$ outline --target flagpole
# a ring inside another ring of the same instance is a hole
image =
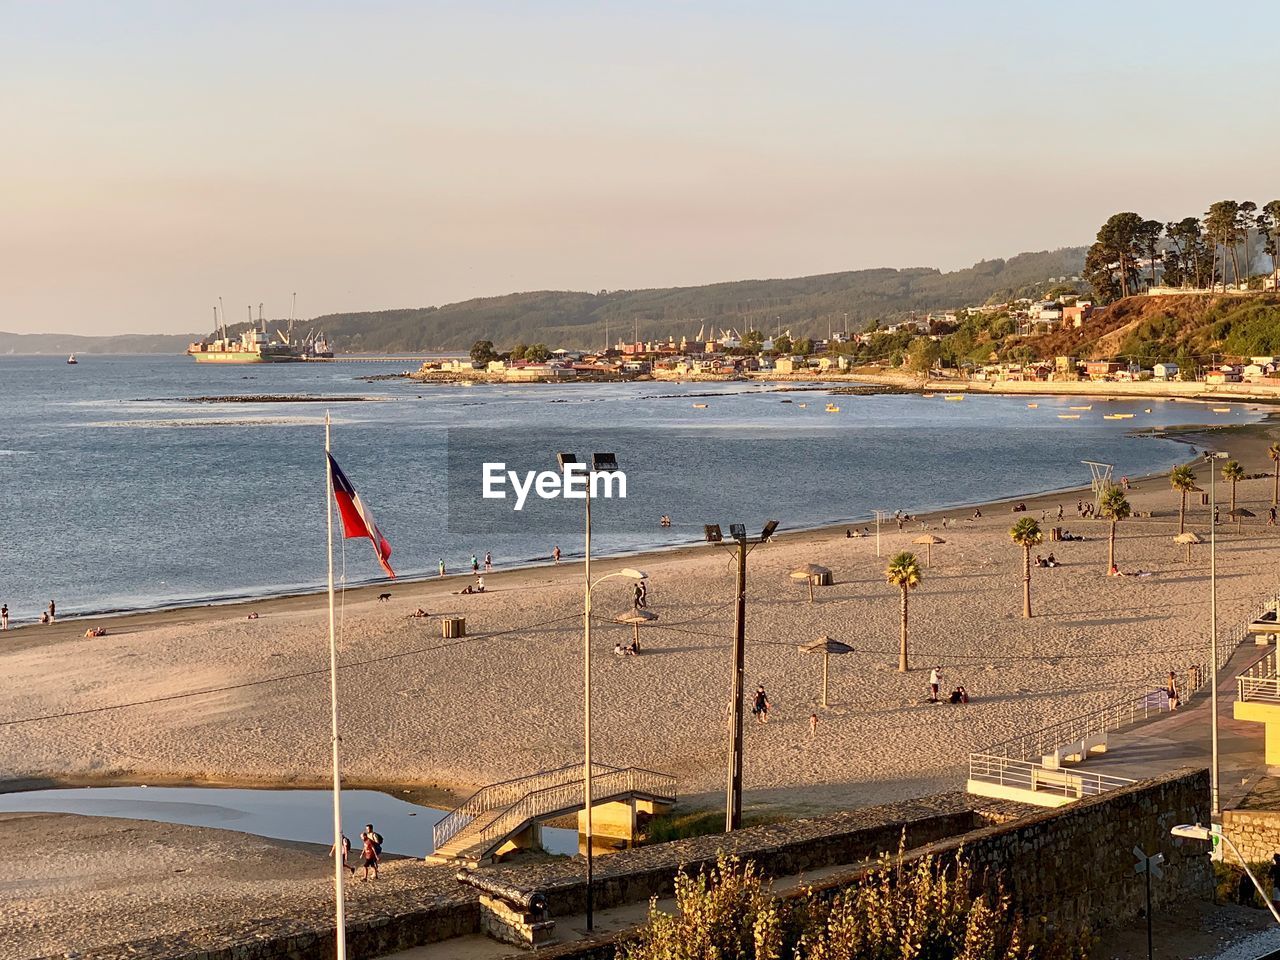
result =
[[[344,886],[344,859],[342,845],[340,798],[341,786],[340,763],[340,745],[338,727],[337,654],[335,616],[333,532],[333,476],[329,461],[330,443],[330,416],[326,410],[325,425],[326,516],[327,521],[329,639],[333,792],[333,804],[335,891],[336,960],[346,960],[346,944]]]

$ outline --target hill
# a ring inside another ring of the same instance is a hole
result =
[[[1119,300],[1099,310],[1078,330],[1067,330],[1026,341],[1040,358],[1068,355],[1083,359],[1133,358],[1148,365],[1162,360],[1193,357],[1205,361],[1214,355],[1239,357],[1280,355],[1280,294],[1256,294],[1248,296],[1200,294],[1156,297],[1133,296]]]
[[[476,299],[442,306],[324,315],[302,323],[302,329],[321,329],[345,352],[392,352],[466,351],[479,338],[507,348],[520,341],[572,348],[598,347],[621,336],[630,340],[637,328],[641,337],[694,336],[699,328],[790,329],[797,336],[826,336],[828,328],[862,330],[869,321],[1043,292],[1052,278],[1079,275],[1083,267],[1084,248],[1076,247],[984,261],[965,269],[945,273],[933,268],[871,269],[788,279],[735,281],[691,287],[597,292],[539,291]]]
[[[74,353],[97,354],[161,354],[182,353],[192,340],[199,339],[202,334],[164,335],[136,334],[100,337],[65,334],[17,334],[0,331],[0,354],[69,354]]]

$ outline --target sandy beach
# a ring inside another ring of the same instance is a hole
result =
[[[1075,495],[1026,500],[1034,517],[1064,506],[1067,527],[1087,541],[1043,545],[1064,565],[1033,573],[1034,620],[1020,617],[1021,552],[1008,539],[1009,506],[991,505],[976,522],[953,510],[946,530],[938,517],[884,527],[881,560],[873,538],[845,539],[843,529],[787,534],[750,555],[747,685],[764,684],[774,708],[768,725],[747,725],[746,800],[757,811],[801,812],[868,804],[958,786],[967,752],[1103,703],[1204,657],[1208,548],[1198,548],[1189,565],[1175,544],[1177,500],[1162,477],[1135,484],[1132,505],[1154,516],[1122,522],[1116,554],[1122,570],[1151,570],[1150,578],[1106,578],[1106,522],[1075,519]],[[13,781],[324,785],[328,772],[325,598],[309,596],[96,620],[109,635],[85,639],[85,620],[16,629],[7,634],[0,663],[10,680],[0,697],[1,762]],[[573,763],[581,754],[581,565],[565,564],[488,575],[486,595],[454,596],[468,577],[349,591],[341,607],[341,701],[344,763],[349,784],[461,795],[477,785]],[[608,620],[630,606],[629,581],[617,578],[595,588],[594,747],[600,762],[639,765],[677,774],[683,798],[717,803],[725,762],[733,565],[730,549],[706,545],[624,561],[650,573],[650,606],[662,619],[641,631],[643,656],[618,659],[610,653],[631,631]],[[1276,531],[1264,525],[1272,481],[1258,478],[1240,484],[1239,500],[1260,515],[1241,529],[1219,528],[1219,597],[1223,625],[1232,626],[1254,609],[1272,585],[1261,573],[1278,559]],[[925,527],[944,537],[911,600],[911,673],[896,671],[900,597],[882,578],[886,558],[909,544]],[[825,633],[853,645],[855,653],[832,660],[830,710],[818,707],[821,662],[796,647]],[[1229,448],[1252,474],[1269,469],[1264,446],[1280,427],[1264,424],[1233,431]],[[786,573],[807,561],[830,566],[837,580],[812,603]],[[929,667],[942,666],[944,688],[963,683],[973,698],[966,707],[924,703]],[[440,615],[466,616],[469,636],[461,640],[441,640]],[[1205,533],[1207,509],[1192,506],[1189,527]],[[624,565],[615,560],[596,563],[597,578]],[[421,605],[433,614],[428,621],[409,617]],[[809,715],[819,713],[817,736],[809,736]]]

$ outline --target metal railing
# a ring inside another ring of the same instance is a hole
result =
[[[491,814],[476,835],[475,842],[498,835],[513,816],[522,814],[524,818],[508,829],[513,829],[522,822],[562,809],[582,804],[583,769],[581,765],[572,765],[484,787],[434,826],[433,831],[434,850],[438,851],[473,824]],[[592,763],[592,800],[627,792],[647,793],[660,798],[675,800],[675,777],[639,768],[621,768]]]
[[[503,839],[531,820],[583,806],[583,787],[581,777],[576,782],[564,783],[529,793],[503,811],[477,832],[469,846],[479,845],[485,848]],[[611,767],[610,772],[592,776],[592,806],[607,798],[630,794],[643,794],[667,801],[675,801],[675,777],[639,768],[616,769]]]
[[[1087,790],[1131,783],[1126,778],[1107,777],[1076,769],[1061,771],[1055,766],[1046,766],[1043,759],[1067,751],[1083,754],[1109,732],[1118,731],[1173,708],[1162,684],[1153,684],[1127,694],[1124,698],[1092,712],[1069,718],[970,754],[970,779],[997,784],[1052,791],[1049,784],[1059,780],[1074,785],[1080,777]],[[1259,660],[1238,679],[1241,699],[1250,699],[1245,694],[1246,685],[1253,699],[1280,699],[1280,683],[1274,650]],[[1220,635],[1217,653],[1219,671],[1251,633],[1249,625],[1268,612],[1280,610],[1280,596],[1274,596],[1243,624]],[[1209,663],[1196,663],[1175,677],[1182,704],[1207,689],[1213,675]],[[1084,795],[1069,790],[1061,795]]]
[[[1276,648],[1272,648],[1237,676],[1237,695],[1239,701],[1257,701],[1280,702],[1280,673],[1278,669]]]
[[[1086,770],[1045,768],[1042,764],[1008,757],[975,753],[970,755],[969,779],[1074,799],[1092,796],[1137,782],[1131,779],[1106,775]]]

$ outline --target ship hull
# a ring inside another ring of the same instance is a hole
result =
[[[276,363],[285,363],[298,362],[302,360],[300,356],[288,355],[256,354],[247,352],[201,351],[190,353],[198,363],[241,364]]]

